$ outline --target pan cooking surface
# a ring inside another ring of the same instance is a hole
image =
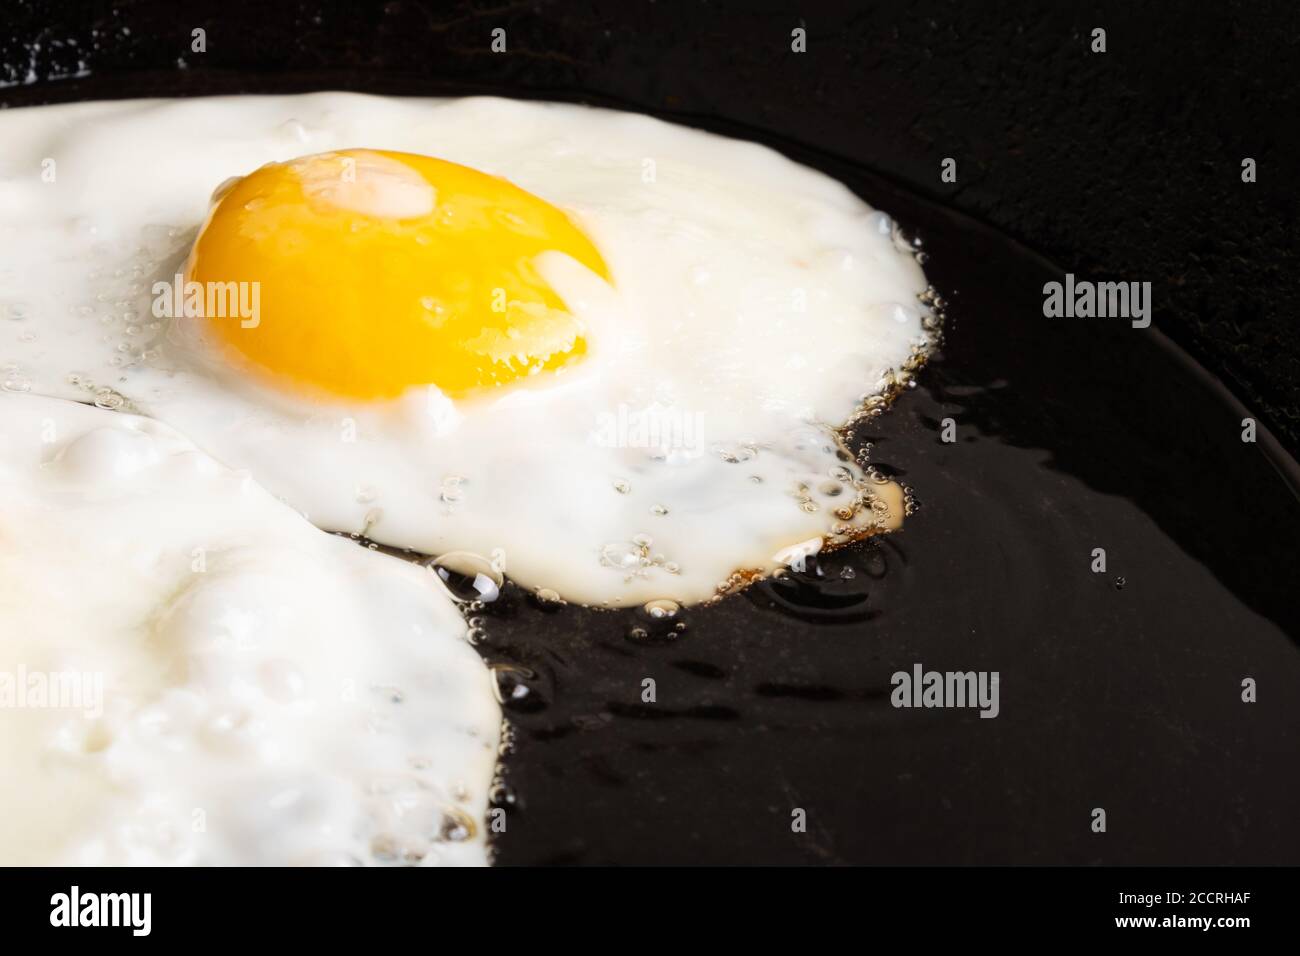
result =
[[[498,795],[508,825],[495,842],[500,863],[1272,863],[1289,861],[1300,844],[1300,770],[1293,759],[1300,733],[1300,654],[1290,550],[1300,538],[1296,464],[1264,434],[1253,445],[1241,441],[1244,408],[1159,335],[1160,300],[1153,329],[1132,329],[1125,319],[1044,318],[1042,287],[1061,273],[1009,240],[953,212],[909,195],[857,167],[775,142],[794,158],[837,176],[924,241],[927,274],[948,302],[946,342],[911,390],[882,415],[853,429],[849,445],[913,488],[921,506],[902,531],[810,561],[806,569],[679,615],[680,632],[637,612],[546,606],[511,584],[483,611],[482,655],[495,665],[514,739]],[[925,670],[998,672],[999,716],[983,720],[976,709],[904,709],[891,706],[891,676],[920,664]],[[108,77],[88,89],[68,87],[60,96],[115,95]],[[117,95],[166,94],[136,75]],[[1242,702],[1242,681],[1257,681],[1258,702]],[[1095,808],[1106,810],[1106,833],[1092,832]],[[952,419],[956,441],[941,441],[944,419]],[[1105,550],[1106,571],[1092,571],[1097,548]],[[301,76],[270,85],[302,90]]]
[[[923,239],[929,276],[949,302],[946,344],[912,391],[851,435],[854,451],[870,442],[872,460],[913,487],[921,506],[902,531],[810,562],[806,570],[682,614],[687,629],[673,638],[635,612],[546,609],[515,587],[485,611],[485,657],[517,666],[502,678],[516,745],[506,760],[508,828],[497,844],[499,863],[1270,863],[1287,861],[1300,841],[1300,774],[1292,757],[1300,728],[1300,654],[1289,550],[1300,536],[1295,464],[1274,446],[1241,441],[1244,410],[1157,333],[1120,319],[1044,318],[1042,286],[1061,274],[1010,240],[860,172],[796,152],[794,157],[832,172]],[[982,720],[975,709],[904,709],[891,706],[892,674],[924,670],[999,672],[999,715]],[[1245,679],[1258,682],[1258,702],[1242,702]],[[1092,832],[1095,808],[1106,810],[1106,833]],[[941,442],[943,419],[953,419],[956,442]],[[1106,572],[1093,571],[1096,548],[1105,550]],[[644,702],[645,679],[654,680],[655,702]]]

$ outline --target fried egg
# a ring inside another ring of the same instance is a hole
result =
[[[485,864],[488,797],[497,758],[501,717],[488,670],[465,639],[466,628],[450,596],[428,570],[315,529],[240,472],[229,471],[161,422],[56,399],[6,395],[0,398],[0,759],[0,860],[7,865],[88,864],[100,865]]]
[[[899,526],[905,503],[899,486],[870,478],[834,430],[890,394],[924,358],[933,327],[922,269],[891,221],[834,180],[761,146],[630,114],[578,106],[489,99],[397,99],[335,94],[79,104],[0,112],[0,196],[12,212],[0,226],[0,378],[7,389],[90,401],[167,421],[224,464],[242,469],[316,525],[431,555],[474,555],[523,584],[591,605],[705,601],[798,555]]]

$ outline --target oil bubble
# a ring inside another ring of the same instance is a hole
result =
[[[427,562],[425,566],[436,574],[456,600],[464,602],[490,602],[496,600],[504,583],[503,575],[495,569],[489,560],[471,552],[463,551],[453,551],[437,557]]]

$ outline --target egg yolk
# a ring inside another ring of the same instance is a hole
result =
[[[587,351],[581,323],[537,271],[537,257],[544,252],[564,253],[608,281],[608,270],[595,246],[563,212],[501,178],[432,157],[387,151],[349,150],[267,165],[217,191],[215,205],[192,250],[186,269],[186,283],[256,283],[257,314],[252,321],[209,315],[206,320],[216,338],[277,381],[352,399],[393,398],[412,386],[433,384],[454,397],[563,367]]]

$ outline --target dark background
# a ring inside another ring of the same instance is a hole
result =
[[[1300,338],[1294,329],[1300,290],[1296,235],[1299,6],[1291,2],[1097,4],[728,2],[625,0],[618,2],[311,2],[131,0],[116,3],[2,2],[0,71],[0,103],[14,105],[111,95],[333,88],[396,92],[491,91],[578,98],[680,117],[721,118],[844,156],[985,221],[1081,276],[1152,281],[1157,324],[1224,380],[1294,451],[1300,447]],[[790,30],[802,24],[808,32],[807,54],[790,53]],[[1258,162],[1258,182],[1242,184],[1239,163],[1248,155]],[[958,184],[939,182],[941,158],[958,161]],[[507,29],[508,53],[489,52],[490,30]],[[1091,29],[1107,30],[1107,53],[1089,52]],[[207,53],[189,51],[194,27],[207,30]]]

